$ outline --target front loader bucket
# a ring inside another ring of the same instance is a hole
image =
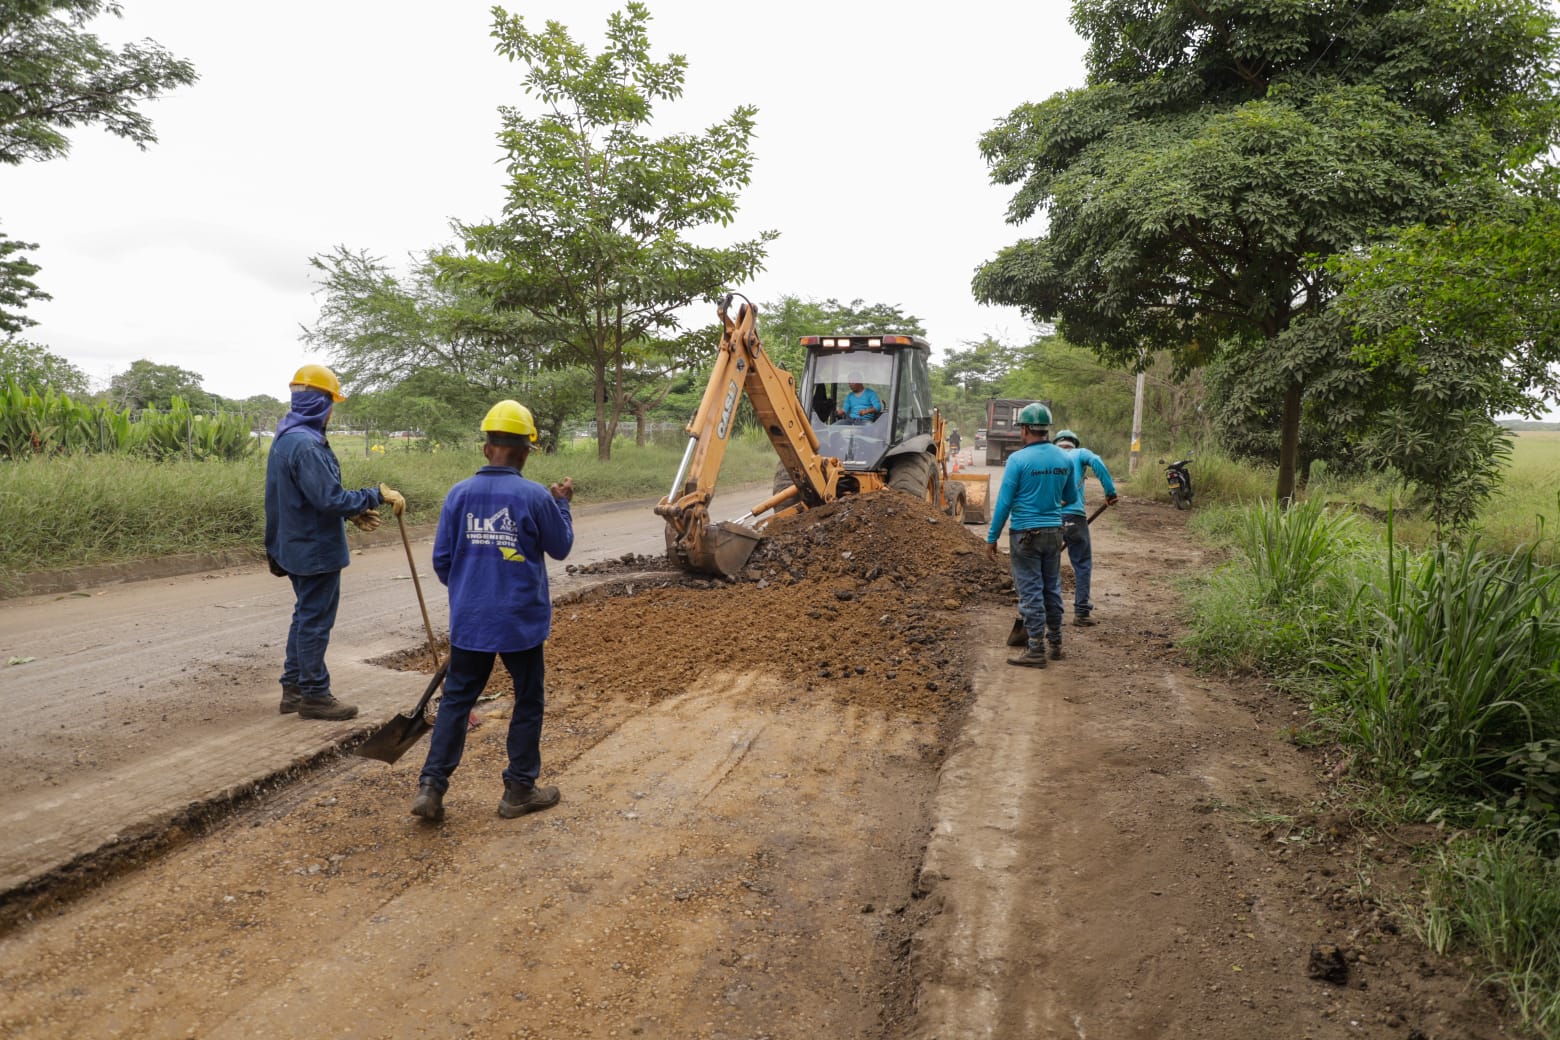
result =
[[[668,527],[668,554],[673,561],[690,570],[732,577],[738,577],[763,536],[748,526],[732,521],[723,521],[715,524],[704,525],[692,532],[684,543],[677,545],[672,529]]]
[[[949,476],[953,479],[964,483],[966,492],[964,522],[968,524],[985,523],[990,520],[990,474],[956,473]]]

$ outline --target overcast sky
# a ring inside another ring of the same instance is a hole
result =
[[[28,308],[39,325],[23,334],[70,360],[100,384],[140,357],[200,373],[206,389],[225,396],[285,395],[285,383],[307,355],[297,335],[319,312],[307,258],[341,244],[405,265],[408,255],[450,240],[449,222],[497,216],[505,183],[496,140],[498,105],[536,106],[520,89],[524,69],[493,53],[488,1],[278,0],[256,8],[193,0],[123,0],[124,19],[99,19],[94,30],[115,41],[150,38],[197,65],[200,81],[146,107],[161,140],[145,152],[96,128],[77,130],[67,158],[0,169],[0,227],[13,238],[37,243],[38,282],[54,299]],[[850,0],[739,3],[650,0],[652,54],[682,53],[690,63],[683,98],[660,105],[652,135],[702,129],[744,103],[758,106],[755,170],[736,224],[712,240],[726,243],[777,229],[764,274],[739,290],[760,303],[786,295],[891,303],[922,319],[935,347],[954,347],[989,334],[1020,341],[1031,331],[1016,309],[979,307],[968,289],[974,268],[1023,233],[1003,222],[1010,191],[991,185],[976,144],[981,134],[1015,106],[1082,83],[1083,44],[1066,20],[1067,4],[969,1],[950,9]],[[599,51],[607,16],[624,5],[603,0],[538,0],[508,7],[536,30],[548,19],[562,21],[593,54]]]

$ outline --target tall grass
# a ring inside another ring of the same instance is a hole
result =
[[[1427,875],[1423,906],[1413,915],[1420,937],[1439,954],[1466,947],[1481,951],[1492,969],[1489,979],[1506,987],[1526,1024],[1543,1037],[1560,1038],[1560,860],[1517,837],[1480,838],[1468,836],[1439,851]]]
[[[22,574],[191,552],[250,548],[258,552],[263,540],[264,455],[231,461],[190,462],[178,459],[157,462],[112,454],[74,457],[35,457],[0,463],[0,593],[15,592]],[[593,442],[586,448],[530,457],[524,474],[544,484],[574,477],[576,505],[662,497],[668,492],[682,454],[681,447],[617,445],[609,463],[597,459]],[[409,523],[434,523],[448,489],[485,463],[479,450],[428,452],[364,452],[363,443],[341,445],[332,440],[341,460],[344,485],[351,488],[389,483],[406,494]],[[771,481],[776,455],[761,432],[755,431],[732,439],[721,474],[720,487],[731,495],[717,500],[735,517],[751,505],[733,493],[736,486]],[[661,521],[645,509],[646,529],[659,529]]]
[[[1547,816],[1559,807],[1542,769],[1546,744],[1560,750],[1560,571],[1537,565],[1531,547],[1506,556],[1442,545],[1420,555],[1388,544],[1384,578],[1375,594],[1359,596],[1351,625],[1358,638],[1334,666],[1332,682],[1351,714],[1351,736],[1382,775],[1506,809],[1530,807]],[[1528,766],[1535,750],[1540,756],[1536,773]]]
[[[1310,498],[1286,512],[1267,505],[1203,507],[1193,518],[1193,531],[1230,547],[1229,561],[1192,589],[1193,633],[1187,643],[1206,667],[1250,669],[1309,696],[1317,726],[1356,751],[1357,776],[1375,779],[1403,814],[1439,819],[1462,829],[1459,839],[1435,855],[1415,918],[1423,938],[1438,949],[1472,951],[1488,963],[1491,979],[1507,987],[1528,1024],[1542,1036],[1560,1038],[1560,733],[1560,570],[1554,567],[1554,539],[1545,537],[1560,456],[1541,443],[1519,451],[1507,475],[1509,488],[1482,517],[1482,533],[1457,544],[1438,543],[1428,523],[1419,522],[1407,540],[1393,519],[1380,528],[1344,508],[1323,508],[1321,499],[1389,510],[1402,491],[1388,480],[1352,481],[1314,472]]]
[[[1291,689],[1310,688],[1327,648],[1347,639],[1348,612],[1360,586],[1371,580],[1370,538],[1363,524],[1351,512],[1328,510],[1317,500],[1307,500],[1285,511],[1264,498],[1244,507],[1224,507],[1200,512],[1195,526],[1207,536],[1232,544],[1233,558],[1193,592],[1194,629],[1186,643],[1203,665],[1227,671],[1262,672]]]

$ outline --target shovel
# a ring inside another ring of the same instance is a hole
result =
[[[434,676],[412,712],[399,714],[386,723],[353,751],[359,756],[394,763],[433,726],[425,719],[425,710],[447,673],[448,662],[440,664],[435,641],[403,519],[399,514],[397,520],[418,600],[428,639],[428,646],[436,667]]]
[[[427,721],[425,711],[434,694],[442,684],[448,668],[447,662],[440,665],[420,699],[410,713],[400,713],[384,724],[354,750],[356,755],[393,764],[426,733],[432,729],[432,724]]]

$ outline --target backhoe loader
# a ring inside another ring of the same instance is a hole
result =
[[[718,356],[698,409],[686,428],[689,440],[671,489],[654,510],[665,519],[668,558],[687,569],[736,577],[762,538],[761,527],[773,519],[830,502],[843,495],[868,493],[890,488],[919,498],[962,522],[965,487],[945,479],[947,451],[942,418],[931,402],[929,344],[920,337],[905,335],[803,336],[806,357],[800,394],[794,377],[774,363],[758,338],[756,308],[745,299],[733,319],[729,295],[716,306],[723,327]],[[710,511],[720,466],[744,394],[780,458],[772,495],[735,520],[711,522]],[[876,408],[846,410],[847,396],[876,402]]]

